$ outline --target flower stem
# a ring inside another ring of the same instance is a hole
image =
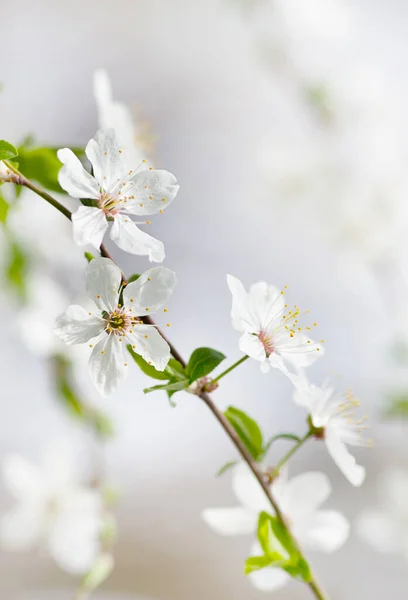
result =
[[[309,430],[299,441],[295,443],[292,447],[283,457],[277,464],[274,471],[278,474],[281,469],[298,450],[304,445],[306,441],[312,437],[312,431]]]
[[[277,518],[290,537],[301,558],[306,560],[296,540],[291,533],[290,528],[282,512],[262,471],[254,460],[230,423],[222,411],[218,409],[208,393],[203,391],[199,396],[212,413],[226,433],[254,475],[272,507]],[[9,163],[4,161],[8,168],[17,175],[15,183],[27,187],[47,201],[71,221],[72,213],[44,190],[30,181]],[[328,600],[313,575],[312,580],[307,584],[317,600]],[[158,331],[169,344],[172,355],[185,367],[187,363],[156,325]],[[249,356],[244,356],[225,371],[213,381],[217,381],[246,360]],[[81,586],[73,600],[87,600],[89,592]],[[285,462],[306,440],[310,436],[310,431],[285,457]],[[102,256],[113,259],[105,247],[101,244],[100,251]],[[155,325],[151,317],[145,317],[144,322]],[[127,284],[126,278],[122,276],[123,284]]]
[[[249,357],[248,355],[245,355],[216,377],[210,381],[210,385],[217,382],[236,368],[241,364],[246,361]]]

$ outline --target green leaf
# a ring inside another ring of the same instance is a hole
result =
[[[145,375],[158,380],[169,380],[169,375],[165,371],[161,372],[156,370],[154,366],[148,364],[140,355],[133,351],[132,346],[129,344],[127,348],[133,359]]]
[[[266,455],[271,446],[274,442],[282,439],[284,440],[288,440],[296,442],[300,442],[300,438],[294,434],[288,433],[282,433],[273,436],[269,439],[265,446],[263,450],[263,454]]]
[[[388,404],[385,409],[385,416],[389,418],[395,418],[408,419],[408,392],[404,393],[402,392],[399,394],[394,394],[389,397]]]
[[[216,475],[218,477],[222,475],[233,467],[239,462],[235,460],[225,463],[217,472]]]
[[[145,394],[147,394],[156,391],[162,390],[172,392],[180,391],[187,388],[189,385],[188,379],[184,379],[186,380],[178,381],[166,384],[160,384],[143,390]]]
[[[271,561],[289,564],[291,563],[291,553],[288,547],[292,543],[286,531],[281,525],[279,521],[274,517],[265,512],[262,512],[259,517],[258,526],[258,539],[265,554]]]
[[[128,283],[131,283],[138,280],[140,276],[140,274],[133,274],[127,279]]]
[[[18,155],[18,151],[13,145],[8,142],[4,140],[0,140],[0,160],[9,160],[17,156]]]
[[[6,223],[8,213],[9,209],[9,205],[2,195],[0,195],[0,222],[4,224]]]
[[[96,589],[105,581],[112,571],[114,566],[114,562],[113,558],[110,554],[106,553],[101,553],[96,559],[90,570],[84,577],[82,581],[82,585],[89,591],[93,591]]]
[[[89,252],[85,251],[87,252],[84,252],[84,256],[85,258],[88,262],[88,263],[92,261],[95,257],[94,255]]]
[[[262,433],[257,423],[243,411],[239,410],[231,405],[224,414],[255,461],[262,457],[263,453],[263,438]]]
[[[203,348],[197,348],[192,354],[188,362],[186,369],[186,374],[191,383],[202,377],[206,376],[211,372],[226,358],[225,355],[218,351],[211,348],[201,347]]]
[[[266,567],[270,566],[273,562],[269,557],[265,556],[254,556],[248,558],[245,563],[244,574],[247,575],[253,571],[257,571]]]
[[[16,240],[10,239],[9,242],[9,250],[8,259],[5,272],[7,280],[11,286],[17,293],[20,298],[25,299],[26,295],[26,285],[25,283],[29,260],[28,256],[25,251]]]
[[[290,576],[305,582],[310,582],[311,578],[311,574],[309,566],[305,559],[301,556],[290,534],[278,519],[263,511],[259,516],[258,527],[258,539],[265,556],[269,561],[269,565],[264,566],[282,567]],[[265,568],[260,565],[259,568]]]
[[[60,186],[58,182],[58,174],[62,166],[54,149],[47,147],[28,148],[25,146],[19,147],[19,169],[28,179],[35,180],[48,190],[61,193],[65,193]]]

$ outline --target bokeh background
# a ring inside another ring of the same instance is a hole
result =
[[[17,144],[29,133],[41,144],[83,146],[98,127],[92,80],[95,69],[105,67],[111,78],[115,97],[130,106],[152,162],[175,173],[182,188],[171,209],[152,222],[150,232],[166,243],[166,265],[178,272],[178,287],[170,305],[171,339],[186,356],[196,347],[208,345],[224,352],[232,361],[238,358],[237,334],[230,328],[230,298],[224,275],[231,272],[247,284],[261,280],[288,287],[289,300],[311,310],[326,344],[326,354],[310,371],[316,383],[328,375],[355,392],[369,417],[374,448],[358,451],[358,460],[367,467],[367,481],[361,489],[352,489],[320,445],[312,442],[294,461],[293,472],[320,468],[328,473],[335,489],[329,503],[353,520],[364,507],[376,503],[377,474],[395,466],[408,467],[405,419],[384,419],[391,397],[403,397],[408,387],[403,351],[408,342],[407,215],[408,198],[407,133],[408,78],[406,73],[408,5],[401,0],[258,0],[209,0],[200,3],[183,0],[72,0],[65,2],[21,0],[16,6],[0,0],[0,109],[1,137]],[[229,475],[216,479],[216,470],[236,453],[207,410],[194,396],[178,394],[176,410],[170,407],[164,394],[142,395],[147,379],[135,368],[117,394],[102,401],[91,387],[84,368],[83,384],[87,394],[106,409],[115,423],[117,438],[105,448],[108,478],[124,494],[118,508],[119,531],[115,571],[95,597],[101,599],[205,600],[209,597],[255,600],[264,596],[242,577],[242,565],[252,541],[247,538],[220,538],[203,524],[199,514],[204,507],[234,505]],[[87,432],[67,419],[53,392],[49,364],[23,344],[12,303],[4,292],[0,344],[2,384],[1,397],[0,455],[18,451],[36,459],[49,438],[70,435],[86,457],[93,448]],[[378,555],[354,535],[335,557],[311,556],[333,600],[405,596],[408,574],[404,557]],[[290,384],[279,371],[262,377],[256,364],[248,362],[226,380],[213,396],[221,409],[234,403],[259,419],[267,436],[281,431],[303,431],[304,413],[292,404]],[[20,600],[70,598],[76,583],[42,554],[0,554],[1,596]],[[28,210],[19,217],[22,233],[45,239],[51,254],[58,251],[63,218],[27,194]],[[69,243],[60,251],[67,285],[78,292],[83,284],[74,247]],[[146,268],[146,261],[111,249],[128,273]],[[274,595],[281,600],[307,598],[308,590],[295,583]],[[6,508],[11,500],[3,490],[0,504]],[[43,210],[40,230],[35,214]],[[54,277],[64,279],[54,264]]]

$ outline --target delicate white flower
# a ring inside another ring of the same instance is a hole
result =
[[[379,552],[388,553],[400,553],[408,560],[408,473],[400,469],[391,469],[390,471],[383,473],[379,480],[378,493],[380,500],[380,509],[367,509],[360,516],[357,522],[357,528],[359,535]]]
[[[303,377],[298,380],[294,380],[296,388],[294,395],[295,403],[306,408],[309,412],[312,424],[317,430],[321,430],[321,436],[324,440],[329,453],[346,478],[355,486],[359,486],[363,483],[365,476],[365,468],[357,464],[356,459],[348,452],[347,445],[362,446],[368,445],[369,441],[362,438],[362,432],[365,428],[363,423],[364,419],[354,420],[354,408],[360,404],[348,393],[344,395],[336,393],[333,388],[325,384],[321,387],[308,383]]]
[[[97,315],[77,305],[70,306],[67,311],[59,316],[56,322],[55,333],[68,345],[85,343],[95,338],[101,339],[90,345],[93,349],[89,362],[91,376],[97,388],[102,395],[106,396],[112,393],[127,374],[127,362],[125,358],[126,345],[131,344],[134,350],[159,371],[164,370],[170,358],[170,348],[153,325],[145,325],[140,317],[152,314],[162,307],[170,297],[176,282],[175,274],[170,270],[163,267],[155,267],[142,274],[137,281],[128,284],[123,290],[123,305],[119,304],[121,287],[121,271],[111,260],[104,258],[95,258],[89,264],[86,271],[86,279],[87,293],[99,309]]]
[[[39,544],[44,545],[50,554],[61,568],[73,574],[85,573],[92,565],[99,551],[99,537],[102,520],[102,500],[99,491],[80,484],[75,477],[72,451],[67,446],[53,444],[46,453],[42,466],[37,466],[20,455],[12,455],[3,460],[2,468],[5,485],[16,501],[16,505],[0,521],[0,533],[2,545],[9,550],[25,550]]]
[[[262,372],[268,372],[271,367],[276,367],[289,374],[286,364],[290,364],[297,369],[305,367],[313,363],[316,358],[323,353],[323,347],[310,339],[304,332],[310,330],[310,327],[303,328],[299,326],[298,319],[300,312],[296,306],[290,311],[284,300],[284,292],[267,283],[261,282],[252,285],[248,294],[240,280],[227,274],[227,282],[232,295],[232,306],[231,315],[233,328],[242,333],[239,344],[241,351],[260,362]]]
[[[349,524],[343,515],[333,510],[320,510],[320,506],[326,501],[331,492],[331,485],[326,475],[319,472],[308,472],[288,480],[287,470],[283,469],[278,478],[271,484],[271,490],[278,505],[291,525],[291,531],[300,544],[307,549],[331,553],[341,547],[349,536]],[[206,523],[218,533],[224,535],[256,534],[259,513],[263,511],[273,514],[273,510],[259,484],[245,462],[234,467],[232,484],[234,492],[242,506],[207,509],[203,511],[202,516]],[[256,587],[265,590],[274,590],[284,585],[291,579],[287,573],[277,568],[267,568],[250,574],[251,579]],[[262,554],[257,542],[252,549],[253,556]]]
[[[113,222],[110,237],[121,249],[134,254],[147,255],[151,261],[162,262],[165,256],[163,244],[138,228],[128,215],[149,215],[163,212],[174,199],[179,189],[175,178],[169,171],[148,169],[143,162],[138,166],[130,162],[128,156],[129,150],[122,145],[113,129],[99,131],[86,147],[86,154],[93,167],[93,176],[86,171],[79,160],[69,148],[58,150],[58,157],[64,165],[59,172],[59,181],[62,188],[74,198],[90,199],[96,201],[97,206],[81,206],[72,216],[74,239],[77,244],[82,245],[91,244],[98,249],[108,228],[108,220]]]
[[[118,137],[123,143],[128,151],[128,159],[130,163],[135,165],[140,163],[143,158],[142,150],[140,146],[137,142],[137,134],[135,130],[135,124],[130,111],[126,105],[120,102],[113,100],[113,95],[111,83],[107,72],[103,69],[97,69],[94,74],[94,95],[97,106],[99,125],[101,129],[114,129]]]

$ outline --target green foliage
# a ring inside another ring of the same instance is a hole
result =
[[[5,268],[5,273],[6,279],[10,285],[10,286],[23,301],[26,297],[26,286],[25,282],[28,268],[29,258],[22,246],[9,235],[8,244],[9,251]]]
[[[89,262],[88,263],[92,261],[95,257],[92,253],[86,251],[85,253],[84,251],[84,255],[85,259]]]
[[[85,589],[89,591],[93,591],[99,587],[107,578],[111,573],[113,569],[114,563],[113,558],[110,554],[106,553],[101,553],[96,559],[93,565],[88,573],[84,577],[82,581],[82,585]]]
[[[4,224],[6,223],[8,213],[9,209],[9,205],[8,203],[0,193],[0,222]]]
[[[238,461],[234,460],[226,463],[220,468],[216,474],[217,477],[222,475],[226,472],[232,468],[236,465]]]
[[[406,393],[394,394],[390,396],[388,400],[388,404],[385,410],[385,417],[392,419],[408,419],[408,390]]]
[[[250,417],[243,411],[232,406],[230,406],[224,413],[230,423],[254,460],[260,460],[262,457],[264,452],[263,445],[263,437],[260,428],[254,419]]]
[[[190,382],[191,383],[207,375],[211,372],[226,358],[225,355],[218,351],[211,348],[204,347],[194,350],[190,358],[186,367],[186,374]]]
[[[131,283],[138,280],[140,276],[140,274],[133,274],[127,279],[128,283]]]
[[[13,145],[8,142],[4,140],[0,140],[0,160],[9,160],[17,156],[18,155],[18,151]]]
[[[157,380],[165,381],[166,383],[160,384],[144,389],[144,393],[147,394],[156,391],[166,391],[170,400],[172,395],[178,391],[185,389],[189,386],[189,381],[185,374],[184,369],[180,362],[173,358],[170,359],[165,371],[157,371],[153,365],[149,365],[141,356],[134,352],[131,345],[128,345],[127,348],[133,359],[145,375]]]
[[[39,147],[31,148],[26,145],[19,147],[19,169],[25,177],[38,183],[48,190],[60,193],[65,193],[60,186],[58,182],[58,174],[61,167],[61,163],[57,157],[56,150],[48,147]]]
[[[78,395],[72,381],[72,373],[71,364],[68,359],[61,355],[57,355],[53,357],[53,364],[54,370],[56,391],[59,398],[70,415],[94,429],[94,430],[101,439],[110,439],[114,434],[114,429],[111,421],[108,416],[99,410],[83,402]]]
[[[272,516],[265,512],[262,512],[259,517],[258,526],[258,540],[264,554],[261,556],[257,556],[248,558],[245,564],[245,574],[267,567],[282,568],[291,576],[307,583],[311,581],[311,573],[308,564],[301,556],[290,534],[277,518]]]

